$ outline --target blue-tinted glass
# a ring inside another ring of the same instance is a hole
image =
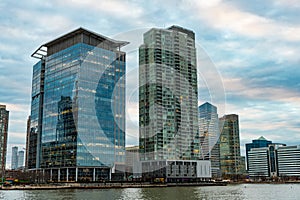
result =
[[[119,79],[125,75],[125,59],[120,61],[118,53],[80,43],[47,57],[45,75],[45,95],[43,118],[42,147],[43,153],[42,166],[46,167],[57,166],[112,166],[116,162],[124,162],[125,134],[125,79]]]

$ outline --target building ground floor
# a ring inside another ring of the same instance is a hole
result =
[[[36,180],[33,182],[96,182],[116,180],[124,180],[124,174],[126,174],[122,171],[115,170],[114,168],[102,167],[66,167],[62,168],[56,168],[36,169],[30,170],[34,176],[34,178],[29,178]]]
[[[142,161],[135,163],[133,171],[133,178],[140,178],[144,181],[159,182],[174,182],[172,183],[181,182],[189,182],[210,180],[212,178],[211,167],[211,162],[206,160],[151,160],[147,161]]]

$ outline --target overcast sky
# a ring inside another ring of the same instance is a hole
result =
[[[130,1],[66,0],[54,0],[50,1],[30,0],[23,1],[11,0],[9,1],[0,1],[0,71],[0,104],[6,104],[10,113],[8,146],[7,167],[10,167],[12,146],[25,147],[26,133],[26,121],[30,111],[32,67],[37,60],[30,56],[39,46],[61,35],[79,27],[83,27],[95,32],[117,39],[127,40],[132,43],[123,49],[127,52],[127,145],[136,145],[138,140],[137,79],[137,49],[142,41],[142,34],[152,27],[164,28],[175,24],[193,30],[196,36],[198,59],[199,104],[209,101],[218,106],[220,116],[233,113],[238,114],[240,118],[240,132],[242,153],[244,148],[244,144],[262,135],[275,142],[283,142],[289,144],[300,144],[300,35],[300,0],[294,0],[226,0],[199,0],[195,1],[187,0],[176,1],[166,0],[139,1],[135,0]]]

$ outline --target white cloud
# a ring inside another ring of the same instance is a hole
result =
[[[240,78],[234,78],[224,77],[223,80],[225,87],[227,93],[242,96],[249,99],[257,99],[273,101],[278,101],[282,102],[289,103],[300,106],[300,94],[291,90],[286,89],[282,88],[268,87],[264,86],[260,87],[253,87],[249,85],[247,85],[246,81],[245,81]]]
[[[275,0],[274,3],[274,5],[280,6],[284,6],[294,8],[300,8],[300,4],[299,0]]]
[[[79,0],[67,0],[65,1],[57,1],[57,3],[64,5],[73,6],[77,7],[81,9],[85,9],[92,10],[103,13],[110,16],[114,18],[120,18],[126,20],[134,19],[138,19],[142,16],[144,11],[142,7],[138,6],[139,5],[130,1],[126,1],[112,0],[108,1],[88,0],[83,1]]]
[[[220,1],[216,1],[212,4],[208,4],[204,3],[206,1],[187,1],[191,3],[185,5],[185,10],[192,10],[195,18],[200,20],[210,26],[217,29],[224,31],[231,31],[240,34],[244,36],[265,38],[272,37],[289,41],[300,41],[300,27],[295,25],[293,26],[286,24],[281,23],[252,13],[240,10],[236,7],[227,2]]]

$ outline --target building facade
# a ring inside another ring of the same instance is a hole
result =
[[[170,183],[175,182],[186,182],[201,181],[210,180],[212,176],[211,171],[211,162],[207,160],[153,160],[151,161],[142,161],[140,162],[142,173],[143,180],[148,181],[152,181],[158,179],[162,182],[166,182]]]
[[[250,177],[268,177],[270,176],[269,161],[269,151],[268,147],[263,147],[259,148],[252,148],[248,153],[248,172]]]
[[[200,149],[199,144],[197,102],[198,98],[197,85],[197,71],[195,41],[195,35],[193,31],[176,26],[173,26],[166,29],[161,29],[153,28],[144,34],[144,42],[139,49],[139,137],[140,157],[142,161],[153,160],[163,160],[167,159],[176,160],[192,160],[200,158]]]
[[[268,147],[271,143],[272,145],[272,141],[270,141],[266,140],[262,135],[260,138],[253,140],[252,139],[252,143],[249,143],[245,144],[246,148],[246,152],[247,166],[247,170],[249,170],[249,167],[248,169],[249,164],[248,160],[249,160],[248,156],[248,152],[253,148],[257,148]]]
[[[278,147],[277,151],[278,167],[278,175],[281,177],[295,177],[300,178],[300,145],[297,145],[293,146],[286,146]]]
[[[125,165],[125,74],[126,70],[125,63],[126,54],[119,49],[129,43],[114,40],[82,28],[80,28],[53,40],[43,45],[31,55],[41,60],[33,68],[32,97],[28,159],[28,169],[45,169],[50,175],[50,179],[54,181],[92,181],[112,178],[111,174],[116,171],[118,165]]]
[[[133,176],[134,166],[138,164],[140,160],[139,153],[139,146],[133,146],[131,147],[126,147],[126,166],[125,170],[127,174],[127,178],[133,178]]]
[[[198,107],[199,116],[198,121],[199,119],[199,133],[200,137],[201,151],[200,151],[202,159],[209,160],[211,161],[212,173],[213,177],[219,177],[221,176],[220,165],[220,146],[219,139],[220,135],[219,124],[219,120],[217,111],[217,107],[207,102]]]
[[[300,150],[299,146],[287,146],[284,144],[276,143],[278,144],[271,144],[267,147],[257,148],[253,148],[248,152],[249,164],[249,170],[248,170],[250,178],[257,178],[268,177],[273,178],[278,176],[282,178],[286,177],[291,178],[291,177],[298,178],[300,177],[300,162],[299,164],[300,156]]]
[[[238,115],[234,114],[229,114],[231,115],[226,115],[219,119],[220,131],[221,131],[220,140],[220,158],[221,172],[223,177],[233,178],[243,173],[241,169],[243,164],[244,163],[241,163],[243,159],[241,158],[240,151],[240,145],[239,124],[239,120]]]
[[[12,151],[11,164],[11,169],[14,170],[18,168],[18,147],[16,146],[14,147],[12,147]]]
[[[26,135],[26,144],[25,159],[25,169],[28,169],[29,162],[28,164],[29,150],[28,152],[29,148],[29,144],[31,143],[29,143],[30,139],[29,141],[30,137],[30,115],[27,120],[27,124]]]
[[[8,128],[9,116],[9,112],[10,111],[6,110],[6,105],[0,105],[0,160],[0,165],[2,178],[5,172],[6,161],[7,145]]]
[[[24,162],[25,152],[22,150],[18,152],[18,163],[17,168],[19,169],[24,168]]]

